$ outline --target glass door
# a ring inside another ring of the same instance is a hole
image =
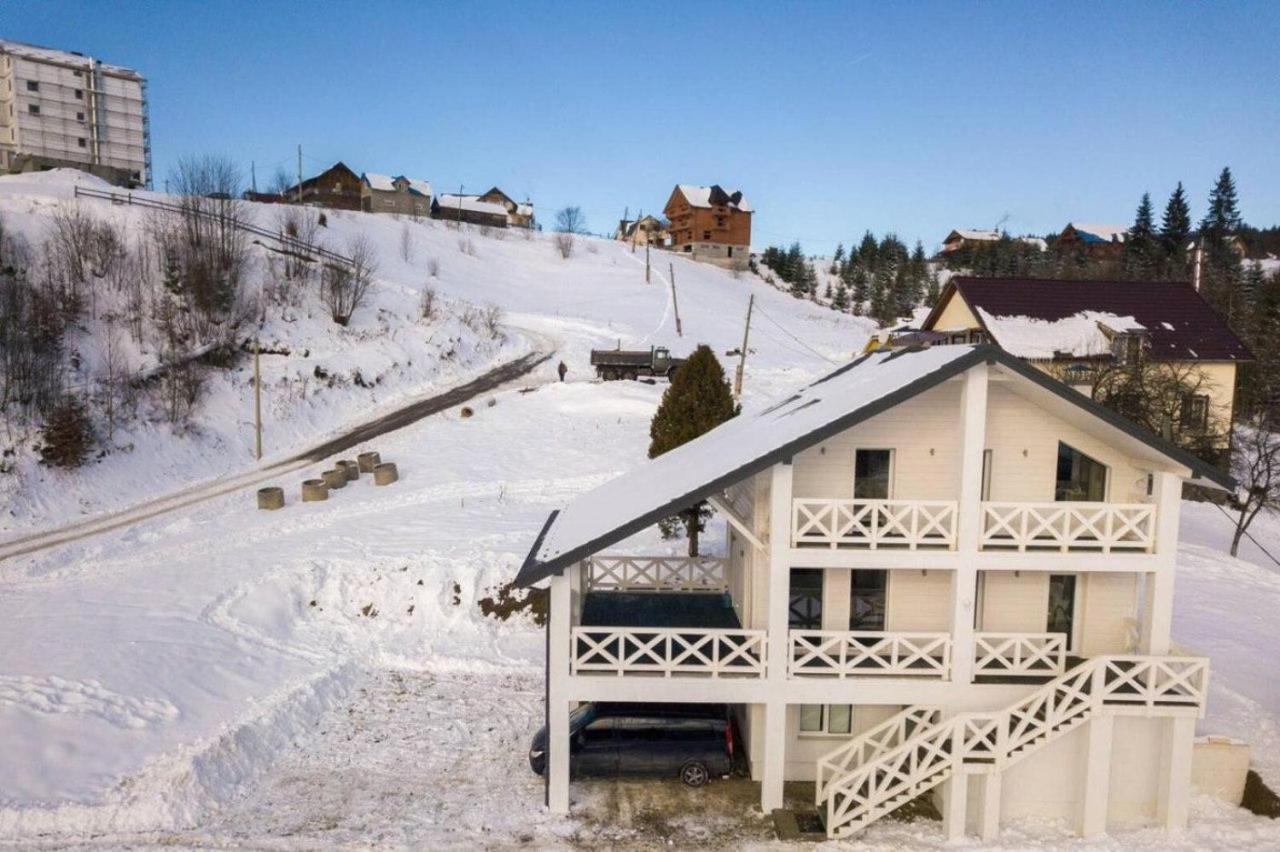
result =
[[[1074,620],[1076,599],[1077,579],[1075,575],[1054,574],[1049,576],[1049,587],[1047,625],[1047,632],[1065,634],[1065,643],[1067,650],[1071,650],[1073,643]]]

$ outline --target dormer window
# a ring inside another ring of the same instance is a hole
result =
[[[1124,365],[1136,364],[1141,361],[1143,348],[1143,335],[1131,333],[1121,333],[1115,335],[1112,340],[1112,355],[1117,364]]]

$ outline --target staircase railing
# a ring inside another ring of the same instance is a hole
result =
[[[963,764],[997,772],[1071,731],[1098,712],[1138,711],[1155,716],[1162,709],[1194,708],[1202,714],[1207,690],[1208,662],[1205,658],[1179,657],[1107,656],[1090,659],[1002,710],[959,714],[937,723],[922,722],[922,729],[877,754],[867,736],[878,731],[880,742],[887,746],[895,742],[887,723],[821,758],[817,804],[827,801],[826,826],[829,838],[845,837],[952,776]],[[865,752],[866,760],[855,759]]]
[[[909,707],[862,734],[851,739],[820,758],[817,765],[815,804],[821,804],[825,797],[827,787],[831,780],[866,764],[903,743],[922,727],[935,725],[941,720],[942,712],[939,706],[916,705]]]

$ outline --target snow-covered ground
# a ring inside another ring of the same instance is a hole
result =
[[[258,512],[248,490],[0,565],[0,840],[22,846],[71,844],[284,848],[383,845],[441,849],[525,846],[731,845],[760,838],[760,818],[735,808],[656,820],[585,784],[573,818],[553,818],[541,808],[541,785],[523,762],[528,739],[539,724],[543,631],[522,617],[503,622],[482,616],[477,602],[510,580],[551,508],[644,460],[650,418],[665,385],[589,381],[587,349],[620,339],[627,345],[711,343],[719,353],[738,345],[748,291],[767,317],[753,329],[745,405],[751,408],[861,348],[867,324],[790,297],[754,280],[659,254],[675,271],[684,336],[677,337],[665,268],[645,285],[642,262],[621,244],[584,239],[571,259],[562,261],[544,236],[469,234],[475,254],[458,250],[459,233],[439,226],[352,214],[330,218],[331,228],[364,228],[381,248],[380,286],[412,303],[427,280],[422,257],[438,256],[440,293],[473,304],[497,303],[531,339],[554,341],[559,353],[527,385],[497,392],[467,419],[452,411],[419,422],[369,445],[400,466],[401,482],[377,489],[364,477],[320,504],[294,501],[304,470],[280,476],[291,502],[282,512]],[[1229,526],[1213,507],[1187,503],[1177,603],[1177,639],[1214,657],[1213,694],[1203,731],[1236,735],[1253,743],[1255,766],[1274,784],[1280,777],[1280,690],[1274,678],[1280,571],[1250,545],[1240,561],[1222,555]],[[29,528],[75,519],[85,499],[97,511],[111,504],[94,492],[94,477],[136,498],[146,470],[135,454],[80,481],[37,470],[21,487],[37,492],[12,523]],[[1116,834],[1099,848],[1273,848],[1280,845],[1280,825],[1202,800],[1191,833],[1173,841],[1154,829]],[[874,825],[862,840],[879,848],[944,845],[937,823]],[[1018,823],[1005,831],[1004,848],[1077,845],[1064,825]],[[248,464],[216,443],[196,443],[207,476]],[[295,428],[291,442],[342,426],[337,416]],[[1255,534],[1280,555],[1280,522],[1266,517]],[[419,241],[413,264],[399,260],[399,236],[406,225]],[[476,353],[475,370],[520,349],[514,342]],[[345,342],[351,363],[378,354],[380,342]],[[39,200],[8,191],[0,179],[0,212]],[[343,400],[352,419],[393,398]],[[156,451],[178,453],[179,437],[160,435]],[[571,368],[567,383],[552,380],[559,357]],[[677,547],[645,534],[645,549]],[[615,815],[634,827],[609,829]],[[406,379],[403,395],[423,392]],[[424,384],[449,381],[437,371]]]

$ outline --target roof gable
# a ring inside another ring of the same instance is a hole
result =
[[[1204,463],[1001,350],[988,346],[946,346],[879,351],[859,357],[764,410],[742,414],[705,434],[581,496],[549,518],[515,579],[518,586],[528,586],[685,508],[877,414],[887,410],[982,362],[997,363],[1066,403],[1089,412],[1099,420],[1196,474],[1224,487],[1231,487],[1231,480]]]

